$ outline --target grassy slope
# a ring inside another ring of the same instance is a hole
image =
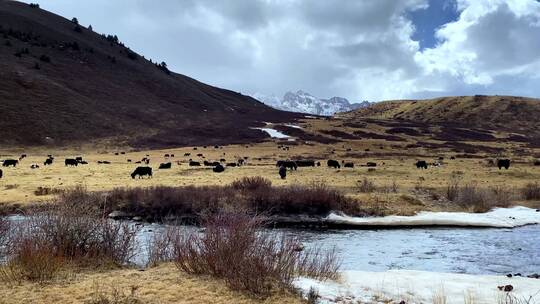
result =
[[[540,113],[540,100],[531,98],[507,96],[459,96],[455,97],[445,97],[428,100],[420,100],[388,101],[375,104],[370,107],[347,113],[345,117],[351,118],[355,117],[412,121],[418,122],[447,124],[472,128],[479,128],[493,130],[501,130],[537,136],[540,134],[540,122],[537,118]]]
[[[262,121],[290,120],[299,115],[277,111],[241,94],[207,85],[183,75],[173,73],[169,75],[141,56],[134,54],[132,59],[128,58],[129,49],[121,44],[108,41],[101,36],[83,27],[81,33],[74,31],[75,24],[57,15],[14,1],[0,0],[0,95],[0,142],[3,146],[18,145],[71,144],[112,137],[121,139],[115,143],[127,143],[138,146],[164,146],[256,141],[266,136],[263,132],[248,128],[262,125]],[[22,54],[20,58],[13,54],[28,48],[28,54]],[[42,55],[49,57],[51,62],[39,60]],[[34,69],[36,63],[41,69]],[[78,48],[72,46],[77,42]]]

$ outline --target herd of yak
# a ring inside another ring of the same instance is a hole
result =
[[[286,179],[287,170],[296,170],[300,167],[320,167],[322,162],[313,160],[278,160],[275,166],[279,168],[278,173],[282,179]],[[227,163],[225,159],[220,159],[220,161],[210,162],[206,160],[202,162],[203,165],[212,167],[213,172],[218,173],[224,172],[226,167],[238,167],[243,166],[248,158],[244,157],[235,162],[231,162]],[[138,166],[131,174],[131,178],[153,177],[152,168],[148,166],[150,161],[149,155],[147,155],[139,161],[134,162],[137,164],[146,164],[147,166]],[[336,160],[331,159],[327,161],[327,166],[331,168],[338,169],[342,167],[347,168],[354,168],[354,163],[342,161],[341,163]],[[65,166],[75,166],[89,164],[81,156],[73,158],[66,158],[64,161]],[[2,161],[2,167],[16,167],[28,155],[22,154],[19,159],[6,159]],[[428,166],[439,166],[441,162],[429,163],[424,160],[418,160],[415,165],[419,169],[428,169]],[[496,164],[499,169],[510,169],[510,159],[498,159]],[[159,165],[159,170],[172,169],[172,162],[166,162]],[[46,159],[43,163],[44,166],[52,165],[55,159],[52,155],[48,155]],[[194,167],[201,166],[201,162],[196,161],[189,159],[189,166]],[[378,163],[372,162],[368,162],[362,166],[369,167],[376,167]],[[174,158],[174,154],[166,154],[163,156],[167,159]],[[97,164],[112,164],[108,161],[98,161]],[[32,169],[38,169],[39,165],[33,164],[29,167]],[[192,153],[185,153],[183,157],[189,157]],[[0,178],[3,178],[3,172],[0,168]],[[204,158],[203,154],[199,152],[198,157]],[[125,152],[121,152],[114,155],[125,154]],[[126,161],[131,164],[131,158]],[[180,165],[180,160],[176,163]],[[442,156],[439,161],[443,160]]]

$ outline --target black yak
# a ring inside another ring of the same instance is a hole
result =
[[[417,161],[416,164],[415,164],[418,169],[427,169],[428,167],[428,165],[426,161],[422,160],[423,161]]]
[[[189,166],[200,166],[200,162],[192,161],[190,161],[189,164]]]
[[[221,173],[225,171],[225,169],[222,165],[218,163],[213,169],[213,172],[217,173]]]
[[[12,159],[8,159],[4,160],[2,165],[5,167],[7,167],[11,166],[16,167],[19,162],[18,160]]]
[[[170,162],[166,163],[162,163],[159,165],[159,169],[171,169],[172,165],[172,163]]]
[[[150,167],[137,167],[133,173],[131,173],[132,180],[133,178],[134,180],[137,175],[140,179],[141,178],[144,176],[148,176],[150,179],[152,176],[152,168]]]
[[[80,162],[75,159],[65,159],[65,166],[78,166],[79,163]]]
[[[278,172],[281,178],[282,179],[286,179],[286,175],[287,171],[286,167],[283,165],[281,165],[279,169],[279,172]]]
[[[497,165],[499,169],[499,170],[503,168],[504,167],[505,169],[509,169],[510,165],[510,159],[500,159],[498,160],[497,161]]]
[[[338,161],[334,160],[328,160],[327,162],[327,166],[336,169],[342,168],[341,167]]]
[[[354,163],[350,162],[346,162],[345,164],[344,162],[344,167],[347,168],[354,168]]]
[[[315,161],[313,160],[296,160],[296,163],[298,167],[315,167]]]

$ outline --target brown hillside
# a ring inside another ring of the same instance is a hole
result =
[[[474,128],[518,133],[532,137],[540,137],[540,100],[531,98],[504,96],[476,96],[445,97],[428,100],[417,100],[387,101],[375,104],[370,107],[347,113],[342,116],[350,119],[359,118],[394,120],[434,124],[466,128]]]
[[[265,133],[250,128],[262,125],[262,121],[291,121],[300,115],[274,110],[253,99],[234,92],[210,86],[180,74],[171,73],[166,67],[156,65],[130,50],[113,36],[105,37],[55,14],[14,1],[0,0],[0,113],[0,144],[5,146],[16,145],[69,144],[97,139],[116,139],[118,143],[139,146],[161,146],[236,143],[259,140],[266,137]]]

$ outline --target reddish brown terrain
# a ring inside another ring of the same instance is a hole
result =
[[[57,15],[19,2],[0,0],[0,114],[0,142],[3,146],[20,145],[63,145],[88,142],[97,139],[112,139],[117,143],[143,147],[150,147],[252,142],[267,137],[266,133],[249,128],[263,125],[262,121],[292,121],[300,115],[274,110],[251,98],[231,91],[210,86],[157,65],[131,50],[113,36],[106,37]]]

